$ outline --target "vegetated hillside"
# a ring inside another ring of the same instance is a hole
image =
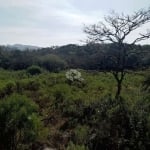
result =
[[[32,49],[36,50],[41,48],[37,46],[27,45],[19,44],[15,44],[13,45],[7,45],[6,47],[10,48],[11,50],[15,50],[15,49],[23,51],[26,50],[34,50]]]
[[[71,45],[67,45],[59,47],[44,48],[37,50],[28,50],[24,51],[14,50],[12,52],[11,48],[2,46],[0,48],[0,67],[7,69],[17,70],[24,69],[32,65],[38,65],[50,71],[57,71],[62,70],[66,68],[80,68],[88,70],[110,70],[114,67],[112,61],[111,56],[117,56],[118,54],[113,44],[89,44],[81,46],[70,44]],[[149,51],[150,47],[149,45],[140,46],[142,45],[136,45],[131,49],[135,50],[133,52],[128,55],[128,59],[125,67],[128,69],[147,68],[150,64],[150,55]],[[128,47],[129,51],[131,48],[129,47]]]
[[[148,150],[150,145],[150,97],[149,92],[150,86],[149,77],[150,55],[149,51],[150,45],[141,46],[136,44],[132,47],[125,45],[129,51],[132,49],[132,53],[129,53],[126,62],[123,67],[125,75],[123,80],[121,96],[116,97],[116,81],[113,75],[119,72],[112,72],[117,68],[113,62],[119,53],[114,44],[89,44],[84,46],[72,45],[68,45],[60,47],[43,48],[38,50],[25,50],[27,51],[13,50],[5,46],[0,47],[0,69],[0,84],[0,149],[5,150],[26,150],[31,149],[35,150],[42,149],[46,146],[54,148],[58,150],[122,150],[126,149],[137,150]],[[78,70],[68,70],[71,68],[78,68]]]
[[[8,71],[1,69],[0,74],[0,122],[4,124],[0,124],[0,149],[7,148],[7,145],[15,146],[19,149],[39,149],[45,145],[59,149],[76,150],[76,149],[83,150],[90,150],[109,149],[113,150],[120,149],[133,149],[148,150],[150,143],[150,121],[149,123],[150,112],[149,105],[150,107],[149,94],[146,89],[144,90],[142,85],[146,75],[148,75],[149,71],[130,72],[126,77],[123,85],[122,98],[116,100],[114,97],[115,93],[115,81],[111,74],[93,71],[88,72],[86,71],[80,70],[83,80],[80,81],[76,80],[71,81],[66,78],[66,70],[59,73],[50,73],[46,71],[37,72],[37,67],[33,68],[35,75],[31,69],[19,71]],[[13,143],[10,142],[9,136],[13,139]]]

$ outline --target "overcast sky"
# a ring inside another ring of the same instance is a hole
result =
[[[32,45],[45,46],[62,45],[71,43],[76,44],[80,44],[80,41],[86,38],[86,36],[83,32],[83,24],[87,25],[89,24],[96,23],[100,20],[102,20],[103,16],[109,14],[110,10],[114,10],[117,12],[124,12],[130,14],[133,12],[142,8],[148,8],[150,5],[150,0],[0,0],[0,45],[5,44],[13,44],[18,43]],[[146,44],[150,44],[147,40]]]

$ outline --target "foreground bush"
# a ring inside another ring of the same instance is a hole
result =
[[[150,119],[149,121],[150,115],[150,103],[148,99],[147,98],[140,101],[131,109],[131,107],[127,104],[125,100],[121,98],[119,99],[105,98],[95,105],[90,106],[91,110],[93,109],[94,110],[90,117],[91,119],[88,120],[88,124],[89,122],[91,127],[91,132],[89,135],[88,141],[88,145],[90,150],[101,150],[99,149],[108,150],[127,150],[125,149],[132,150],[148,150],[150,145]]]
[[[21,145],[30,145],[38,136],[38,131],[40,126],[40,122],[39,118],[37,114],[37,106],[31,101],[25,97],[23,96],[17,95],[13,95],[5,99],[3,99],[0,103],[0,149],[3,150],[10,150],[23,149]]]
[[[75,103],[69,106],[72,111],[68,111],[65,115],[69,119],[66,125],[68,128],[73,129],[71,139],[70,139],[74,144],[69,145],[69,149],[78,149],[78,145],[87,145],[90,150],[144,150],[148,150],[150,146],[150,103],[149,99],[150,97],[146,97],[140,100],[137,100],[137,102],[131,106],[128,101],[122,98],[115,99],[109,96],[102,98],[98,101],[93,102],[88,105],[81,103]]]

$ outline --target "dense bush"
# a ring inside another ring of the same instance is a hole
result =
[[[130,111],[127,106],[126,104],[125,104],[123,99],[114,99],[107,97],[109,98],[105,98],[96,104],[91,105],[91,109],[94,109],[93,113],[91,116],[92,119],[89,120],[89,122],[92,128],[91,129],[91,133],[88,140],[90,150],[91,149],[98,150],[102,148],[104,150],[110,149],[112,150],[123,149],[128,148],[128,143],[130,139],[130,132],[131,134],[130,126],[129,121],[130,123],[130,115],[129,117]]]
[[[143,89],[146,91],[150,92],[150,70],[149,72],[146,76],[144,81],[143,82]]]
[[[94,107],[94,113],[93,113],[88,121],[90,124],[91,128],[91,132],[89,135],[88,141],[89,149],[92,150],[97,150],[101,149],[106,150],[110,149],[111,150],[123,150],[127,149],[138,150],[147,150],[150,145],[150,124],[149,119],[150,115],[149,106],[150,106],[148,101],[142,102],[142,100],[140,104],[141,105],[137,104],[133,107],[136,109],[131,110],[129,105],[122,98],[118,99],[105,98],[97,104],[90,107]]]
[[[88,150],[88,148],[86,146],[82,145],[76,145],[71,142],[70,142],[66,150]]]
[[[37,75],[41,73],[42,73],[42,71],[40,67],[38,66],[33,66],[35,65],[28,67],[27,69],[27,73],[29,73],[31,75]]]
[[[9,95],[13,93],[13,91],[14,93],[16,89],[16,85],[15,82],[10,81],[8,82],[7,82],[5,86],[1,89],[0,90],[0,98],[4,98],[4,97]]]
[[[96,102],[90,103],[89,105],[85,105],[82,103],[73,102],[68,106],[72,110],[65,112],[65,117],[70,118],[63,128],[72,129],[73,127],[73,134],[71,140],[75,144],[72,144],[72,149],[78,145],[88,145],[89,150],[124,150],[128,149],[137,150],[147,150],[150,145],[150,106],[149,97],[139,100],[135,105],[131,107],[127,101],[122,98],[114,99],[108,96]]]
[[[89,129],[89,127],[85,125],[80,126],[82,125],[77,125],[77,126],[74,130],[73,140],[76,144],[83,145],[81,144],[86,144],[86,140],[88,135]]]
[[[5,99],[1,100],[0,105],[0,149],[3,150],[10,150],[23,149],[21,145],[25,145],[26,144],[29,146],[38,136],[38,131],[40,127],[41,124],[39,118],[37,114],[37,106],[30,100],[23,96],[17,95],[13,95]]]

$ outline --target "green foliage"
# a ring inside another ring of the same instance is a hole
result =
[[[82,145],[76,145],[71,142],[70,142],[67,148],[65,149],[68,150],[88,150],[88,148],[86,146]]]
[[[27,50],[23,51],[15,50],[11,50],[11,48],[3,46],[0,46],[0,67],[7,69],[17,70],[26,69],[30,66],[34,64],[38,64],[44,68],[48,69],[50,71],[58,71],[65,68],[67,66],[70,68],[80,68],[88,70],[106,70],[110,69],[115,66],[112,63],[111,59],[107,59],[110,55],[116,54],[116,49],[112,48],[111,44],[97,44],[91,43],[89,44],[80,46],[71,44],[59,47],[52,48],[45,48],[34,51],[29,51]],[[143,67],[149,67],[150,64],[149,45],[144,45],[142,46],[138,45],[134,45],[133,49],[137,49],[138,51],[142,49],[145,53],[147,51],[146,56],[145,54],[141,56],[140,53],[129,55],[129,59],[127,61],[126,67],[127,69],[131,69]],[[107,57],[103,57],[104,51]]]
[[[40,131],[40,139],[34,143],[34,135],[28,136],[26,135],[34,132],[34,128],[21,129],[24,133],[18,145],[18,149],[32,149],[30,146],[32,142],[39,148],[43,145],[49,143],[53,146],[59,149],[65,147],[71,140],[74,143],[72,147],[75,149],[88,146],[90,150],[108,149],[117,149],[126,148],[136,150],[141,150],[146,149],[149,144],[149,131],[150,127],[149,120],[150,109],[149,100],[149,93],[141,91],[142,82],[147,71],[130,72],[126,76],[122,94],[124,98],[118,100],[114,99],[115,88],[115,81],[109,73],[106,74],[101,72],[93,71],[86,71],[80,70],[86,82],[85,86],[79,86],[76,84],[69,84],[66,82],[65,71],[57,73],[42,72],[41,74],[34,76],[27,76],[26,71],[12,71],[0,70],[0,93],[1,99],[0,106],[0,113],[1,111],[2,103],[8,103],[2,108],[8,107],[6,110],[4,119],[13,112],[18,117],[21,113],[22,107],[19,101],[14,102],[13,107],[9,105],[12,101],[12,97],[8,105],[9,96],[15,93],[24,94],[38,104],[39,108],[38,111],[45,126]],[[13,133],[7,131],[7,134],[4,126],[0,129],[5,132],[7,136]],[[20,129],[17,130],[17,141],[19,136],[18,137]],[[14,129],[13,124],[8,130]],[[109,94],[113,96],[104,96]],[[31,107],[26,105],[27,109]],[[39,126],[37,121],[36,125]],[[0,123],[6,121],[0,121]],[[22,124],[25,121],[21,121]],[[28,130],[31,133],[27,133]],[[9,141],[5,142],[9,144]],[[28,100],[29,103],[32,102]],[[36,111],[34,113],[36,116]],[[46,128],[47,130],[42,130]]]
[[[129,105],[121,98],[120,99],[104,98],[104,99],[95,104],[90,106],[90,107],[93,111],[89,120],[88,121],[92,126],[91,134],[89,134],[88,143],[90,149],[99,150],[100,148],[107,149],[116,150],[116,149],[120,150],[125,149],[139,150],[143,150],[148,149],[150,142],[149,144],[150,139],[149,120],[149,116],[150,112],[148,111],[149,109],[149,103],[150,102],[146,101],[147,107],[145,107],[145,104],[141,101],[142,102],[139,109],[137,111],[137,105],[135,105],[136,111],[135,109],[131,110]]]
[[[15,82],[11,81],[8,81],[5,85],[5,86],[0,89],[0,98],[4,98],[5,96],[9,96],[10,95],[14,92],[16,91],[16,86]]]
[[[29,73],[31,75],[37,75],[41,73],[42,73],[42,71],[40,67],[38,66],[33,66],[35,65],[28,67],[27,69],[27,73]]]
[[[13,82],[8,82],[5,87],[4,90],[6,95],[10,95],[12,92],[13,94],[13,92],[15,89],[15,83]]]
[[[74,129],[74,134],[73,141],[77,144],[85,144],[86,142],[86,140],[88,136],[89,127],[84,125],[83,126],[79,125]]]
[[[0,69],[0,150],[13,150],[42,149],[43,145],[50,145],[59,149],[63,149],[67,146],[66,150],[122,150],[126,149],[137,150],[147,150],[150,146],[150,118],[149,75],[148,71],[129,71],[133,69],[150,67],[150,57],[149,52],[145,55],[134,54],[130,55],[125,67],[128,71],[125,77],[122,89],[122,94],[123,98],[118,99],[114,99],[116,84],[111,74],[97,71],[108,71],[115,67],[109,57],[116,53],[116,49],[110,44],[89,44],[84,46],[80,46],[71,44],[66,46],[51,48],[45,48],[34,51],[12,51],[6,47],[0,47],[0,67],[10,70]],[[65,71],[59,72],[67,68],[80,68],[80,73],[73,75],[73,83],[71,78],[66,80]],[[133,49],[148,51],[150,46],[143,46],[135,45]],[[13,95],[13,93],[23,94],[26,96]],[[42,120],[45,126],[41,128],[41,124],[40,120]],[[47,69],[50,73],[42,70],[40,67]],[[11,71],[11,70],[26,69],[18,71]],[[103,52],[105,52],[106,57],[103,57]],[[141,90],[142,84],[145,91]],[[88,70],[88,71],[81,70],[81,68]],[[30,146],[34,144],[36,148]],[[113,96],[104,96],[109,94]],[[38,112],[41,116],[39,119]],[[81,82],[82,77],[85,78]],[[147,73],[147,78],[144,77]],[[34,64],[40,66],[33,66]],[[37,104],[39,108],[37,111]],[[27,95],[30,99],[26,98]]]
[[[38,64],[49,71],[53,72],[57,72],[61,70],[66,68],[66,62],[58,56],[57,55],[49,54],[50,55],[46,55],[39,58],[38,63]]]
[[[0,149],[11,150],[16,150],[20,144],[29,144],[35,140],[38,136],[38,132],[41,125],[39,118],[37,114],[37,107],[32,101],[28,99],[24,96],[17,95],[13,95],[5,99],[1,100],[0,105]]]
[[[26,90],[35,91],[39,89],[40,85],[40,83],[38,81],[34,80],[27,80],[27,82],[24,82],[24,87]]]
[[[71,139],[75,144],[88,144],[89,149],[93,150],[106,149],[116,150],[116,149],[120,150],[124,149],[143,150],[148,149],[149,145],[150,137],[150,110],[149,97],[146,97],[137,102],[132,108],[126,100],[121,98],[117,99],[114,99],[109,96],[103,98],[88,105],[81,104],[77,103],[72,104],[72,112],[67,114],[70,119],[67,124],[69,126],[66,128],[74,128],[74,133]]]
[[[59,84],[54,86],[52,91],[53,93],[54,101],[54,105],[56,109],[63,109],[62,105],[64,104],[62,103],[66,103],[64,102],[70,99],[69,98],[71,93],[71,88],[70,90],[69,86],[63,84]]]
[[[145,91],[150,92],[150,70],[146,75],[145,80],[143,82],[143,88]]]

